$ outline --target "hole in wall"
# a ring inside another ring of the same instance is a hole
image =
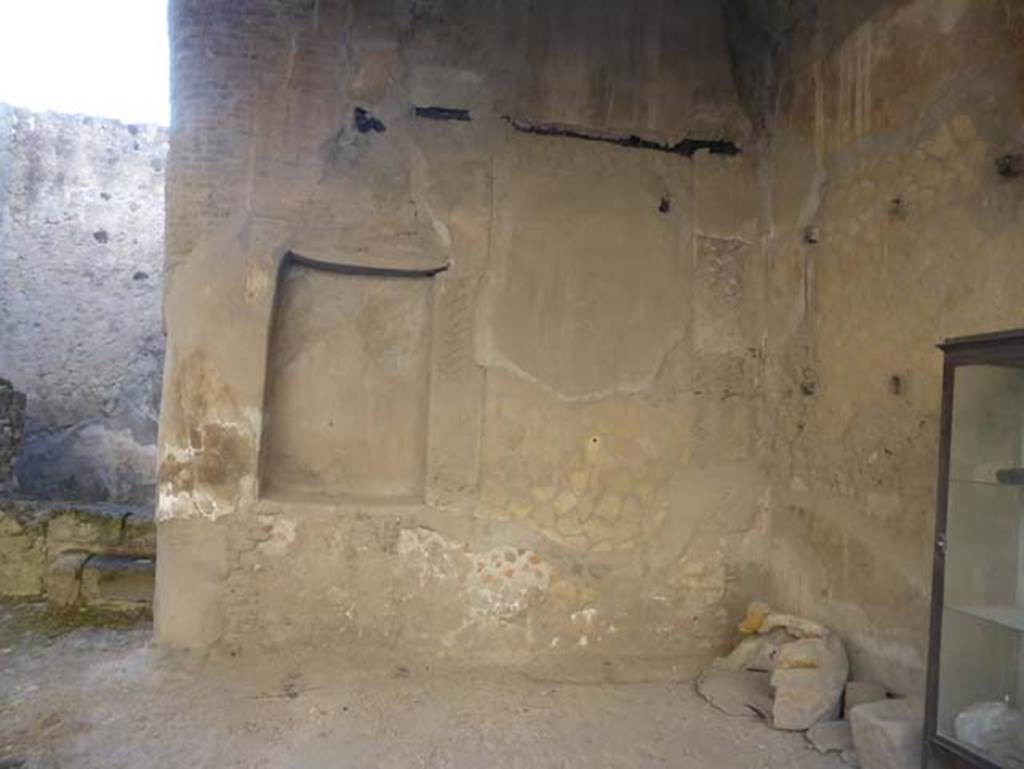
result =
[[[894,219],[902,219],[906,218],[908,206],[906,200],[901,196],[895,196],[889,201],[888,208],[889,215]]]
[[[816,372],[811,367],[806,367],[803,371],[803,378],[800,384],[800,391],[805,396],[813,396],[817,391],[818,381]]]
[[[353,121],[357,131],[364,134],[374,132],[382,133],[386,131],[386,127],[383,122],[367,110],[360,107],[356,107],[353,116]]]
[[[998,175],[1002,177],[1008,179],[1016,178],[1024,174],[1024,154],[1014,153],[1009,153],[996,158],[995,163]]]
[[[467,122],[471,121],[471,116],[468,109],[444,107],[440,106],[414,106],[414,115],[420,118],[443,121],[454,121]]]

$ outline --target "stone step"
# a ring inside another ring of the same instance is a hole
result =
[[[151,607],[155,581],[155,559],[125,555],[94,555],[85,560],[81,573],[81,598],[86,606],[99,609],[124,611],[147,609]]]

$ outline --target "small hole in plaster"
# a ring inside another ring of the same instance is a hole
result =
[[[668,213],[671,208],[671,200],[670,196],[666,195],[661,197],[660,202],[658,207],[658,211],[663,214]]]
[[[903,384],[901,376],[895,374],[890,377],[889,384],[890,392],[894,395],[901,395]]]
[[[1001,177],[1009,179],[1021,176],[1024,171],[1024,154],[1017,154],[1011,153],[999,157],[995,161],[997,172]]]
[[[816,372],[812,368],[808,367],[803,370],[803,380],[800,384],[800,391],[805,396],[811,396],[816,393],[818,384]]]

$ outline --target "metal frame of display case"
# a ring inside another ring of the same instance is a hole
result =
[[[938,345],[944,354],[934,548],[924,739],[922,769],[1000,769],[999,765],[938,733],[939,660],[944,600],[947,506],[949,493],[954,384],[955,369],[967,365],[1024,365],[1024,328],[999,332],[951,338]]]

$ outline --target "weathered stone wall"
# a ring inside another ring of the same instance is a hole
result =
[[[805,48],[806,65],[795,67],[784,82],[770,161],[772,228],[767,265],[771,324],[766,386],[771,407],[770,471],[774,479],[770,530],[773,601],[837,627],[846,637],[859,672],[905,691],[922,686],[928,622],[940,390],[941,356],[934,346],[941,338],[1024,325],[1024,277],[1019,249],[1024,235],[1024,181],[997,173],[996,158],[1022,150],[1024,6],[988,0],[919,0],[879,11],[818,57]]]
[[[26,429],[16,469],[19,492],[42,497],[122,501],[152,500],[156,460],[156,432],[163,348],[159,311],[163,247],[163,187],[167,131],[153,126],[127,126],[111,120],[49,113],[37,114],[0,105],[0,373],[27,395]]]
[[[556,3],[205,2],[172,2],[174,120],[168,171],[167,365],[161,427],[157,633],[166,644],[244,649],[347,644],[403,655],[495,660],[625,676],[694,669],[730,641],[735,616],[763,584],[768,482],[758,463],[762,383],[757,173],[751,153],[729,155],[728,140],[746,151],[751,130],[735,93],[718,2]],[[415,107],[466,109],[468,119],[440,120],[416,114]]]

